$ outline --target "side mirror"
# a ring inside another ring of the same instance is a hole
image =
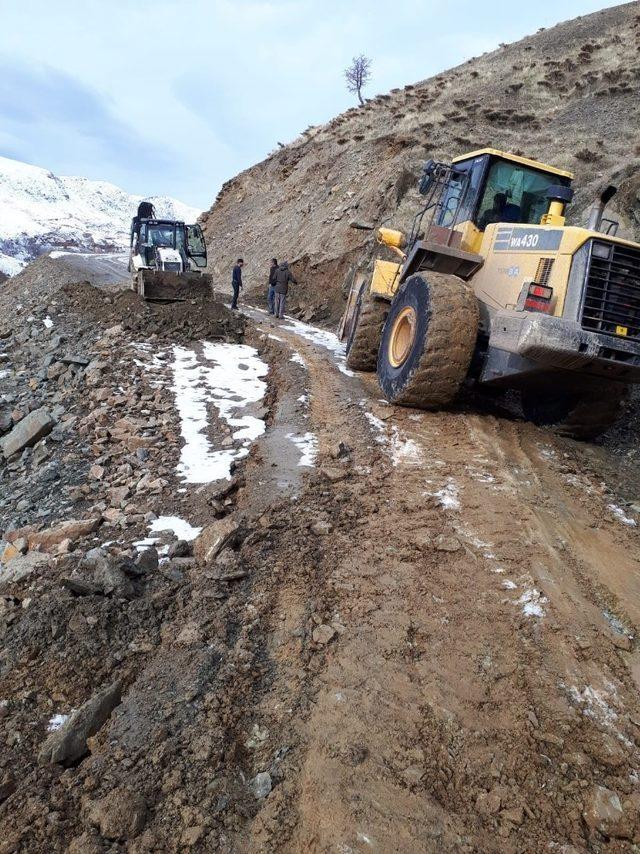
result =
[[[436,163],[432,158],[425,163],[423,170],[423,174],[419,186],[419,191],[421,195],[426,195],[433,183],[434,178],[433,175]]]

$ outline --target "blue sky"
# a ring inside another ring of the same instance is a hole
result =
[[[554,23],[618,3],[601,0],[543,0],[530,4],[497,0],[273,0],[0,0],[0,154],[43,166],[55,172],[112,181],[132,193],[172,195],[197,207],[209,207],[224,181],[266,156],[280,142],[287,142],[311,124],[321,123],[352,105],[355,99],[345,89],[342,73],[354,54],[364,53],[372,58],[372,81],[365,94],[372,95],[425,78],[465,60]]]

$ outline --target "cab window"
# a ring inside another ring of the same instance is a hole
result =
[[[483,163],[480,159],[455,165],[455,170],[451,175],[440,204],[440,210],[437,217],[437,225],[450,228],[457,224],[472,219],[480,181],[483,171]]]
[[[476,222],[480,230],[484,231],[488,224],[500,222],[538,224],[548,208],[547,190],[551,186],[563,182],[559,177],[542,172],[511,162],[496,160],[491,165],[488,172],[485,190],[479,205]]]
[[[202,268],[206,267],[207,263],[207,252],[203,232],[198,224],[187,225],[187,236],[188,254],[196,266]]]
[[[154,246],[161,247],[169,247],[174,248],[174,228],[171,226],[150,226],[148,232],[148,243]]]

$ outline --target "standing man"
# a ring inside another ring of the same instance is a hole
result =
[[[231,309],[237,309],[237,303],[240,290],[243,286],[241,273],[244,262],[242,258],[239,258],[236,264],[233,268],[232,277],[233,297],[231,305]]]
[[[272,258],[269,274],[268,285],[268,308],[269,314],[274,315],[275,313],[275,292],[276,276],[278,265],[277,259]]]
[[[292,275],[287,261],[283,261],[277,268],[275,290],[275,314],[280,319],[284,318],[285,304],[290,282],[297,284],[296,280]]]

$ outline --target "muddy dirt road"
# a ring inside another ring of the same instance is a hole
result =
[[[130,291],[108,303],[86,286],[73,310],[63,305],[52,327],[73,322],[86,329],[83,352],[107,352],[104,336],[134,350],[135,359],[106,364],[97,386],[75,375],[64,405],[79,418],[88,442],[47,451],[63,465],[100,528],[26,578],[0,581],[0,748],[0,852],[293,852],[634,851],[640,840],[640,717],[637,627],[640,621],[638,516],[602,482],[605,454],[471,404],[439,414],[392,408],[381,401],[374,376],[350,374],[335,335],[288,319],[280,322],[246,306],[245,344],[202,344],[196,318],[134,304]],[[70,763],[41,758],[48,725],[106,692],[117,699],[111,712]],[[170,537],[154,569],[132,568],[136,543],[160,516],[201,534],[177,553]],[[120,589],[77,583],[90,548],[98,546]],[[243,325],[217,305],[220,334],[237,341]],[[14,463],[11,487],[21,492],[29,461]],[[132,330],[113,325],[122,301],[130,307]],[[205,468],[232,461],[229,479],[213,480]],[[70,511],[40,497],[35,506],[53,516]],[[121,481],[134,495],[120,502]],[[100,401],[97,419],[85,398]],[[101,510],[103,493],[118,504]],[[137,463],[130,451],[144,441]]]
[[[291,322],[268,323],[262,317],[259,328],[279,339],[288,372],[296,381],[276,384],[308,399],[307,431],[317,438],[319,477],[338,505],[327,519],[313,517],[310,532],[323,559],[310,586],[300,580],[304,567],[284,564],[270,633],[275,677],[262,699],[261,725],[274,733],[290,727],[299,739],[294,772],[276,789],[242,836],[242,848],[324,851],[546,850],[549,844],[584,847],[610,837],[613,850],[624,850],[637,831],[638,695],[639,663],[633,640],[638,622],[640,571],[637,524],[584,468],[583,448],[526,424],[468,412],[432,414],[392,408],[381,403],[374,377],[349,375],[332,338]],[[300,631],[314,597],[320,600],[307,640],[314,654],[303,675],[300,671]],[[314,698],[296,714],[301,682]],[[283,845],[283,799],[293,829]],[[341,442],[350,449],[342,460]]]

